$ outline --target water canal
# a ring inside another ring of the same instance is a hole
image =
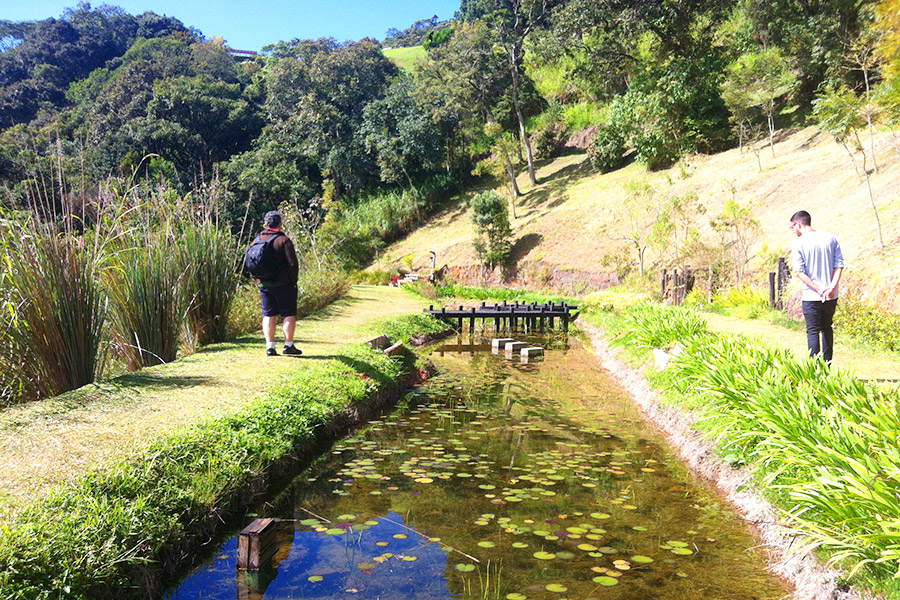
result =
[[[335,445],[328,454],[296,479],[288,491],[267,505],[266,516],[281,518],[277,535],[278,550],[270,564],[258,573],[236,570],[236,539],[229,540],[167,596],[167,600],[226,599],[509,599],[631,599],[635,600],[776,599],[789,594],[783,584],[765,571],[764,558],[737,517],[689,473],[641,419],[629,397],[615,385],[580,344],[545,338],[531,341],[549,347],[543,360],[524,364],[491,354],[489,345],[466,338],[436,348],[431,355],[441,374],[413,393],[391,414]]]

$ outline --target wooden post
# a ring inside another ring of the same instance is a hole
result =
[[[276,524],[274,519],[269,518],[255,520],[239,533],[237,562],[239,569],[248,570],[257,570],[270,558],[274,555],[277,548],[275,541]]]
[[[663,268],[661,279],[661,294],[664,299],[665,297],[667,286],[667,270]]]
[[[470,334],[474,332],[475,314],[476,310],[474,306],[470,308],[470,313],[471,315],[469,319],[469,330]]]
[[[775,279],[776,273],[774,272],[768,272],[769,307],[774,309],[776,305],[776,283]]]

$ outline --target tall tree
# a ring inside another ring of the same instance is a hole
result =
[[[742,55],[726,69],[726,80],[722,84],[722,96],[725,102],[733,112],[741,112],[756,107],[761,110],[767,121],[771,151],[774,158],[774,117],[777,100],[791,92],[796,83],[796,76],[778,49],[773,47],[754,52],[749,52]]]

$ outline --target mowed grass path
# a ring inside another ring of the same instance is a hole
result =
[[[863,379],[882,381],[890,385],[900,384],[900,354],[875,350],[868,350],[841,337],[840,333],[836,333],[833,363],[835,367],[846,370]],[[757,338],[769,344],[775,344],[789,349],[800,357],[808,355],[805,330],[796,331],[761,320],[748,320],[726,316],[714,313],[703,313],[711,330],[721,332],[743,334],[750,338]]]
[[[213,345],[177,361],[85,387],[58,397],[0,411],[0,500],[0,520],[6,520],[27,503],[40,498],[53,487],[73,480],[81,474],[147,448],[152,442],[180,428],[235,411],[273,385],[283,375],[318,360],[331,358],[338,347],[374,336],[376,322],[385,317],[421,311],[428,303],[398,289],[386,287],[354,286],[346,297],[298,323],[295,339],[305,354],[301,357],[266,357],[261,332],[231,342]],[[280,350],[280,329],[276,338]]]

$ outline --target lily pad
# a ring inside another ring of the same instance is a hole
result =
[[[529,547],[527,543],[517,542],[515,542],[511,544],[513,548],[521,549]]]
[[[598,584],[602,586],[609,587],[617,585],[619,583],[617,579],[609,576],[597,576],[592,579],[593,582]]]
[[[463,572],[470,572],[475,570],[475,565],[464,563],[460,563],[455,566],[456,570]]]
[[[525,600],[528,598],[524,595],[519,593],[511,593],[506,595],[506,600]]]
[[[675,548],[671,549],[672,554],[681,555],[692,555],[693,551],[687,548]]]
[[[330,528],[323,532],[327,535],[342,535],[347,533],[347,529],[334,528]]]
[[[568,588],[561,584],[552,583],[545,586],[545,590],[552,592],[561,593],[566,592]]]
[[[495,543],[491,541],[481,541],[476,544],[480,547],[487,548],[491,548],[495,547]]]
[[[647,564],[654,562],[654,560],[650,557],[642,555],[636,555],[631,557],[631,560],[636,563]]]
[[[542,551],[540,551],[533,554],[534,557],[540,560],[551,560],[557,557],[555,554]]]
[[[324,580],[323,576],[318,575],[308,576],[307,580],[311,582],[318,582]]]

